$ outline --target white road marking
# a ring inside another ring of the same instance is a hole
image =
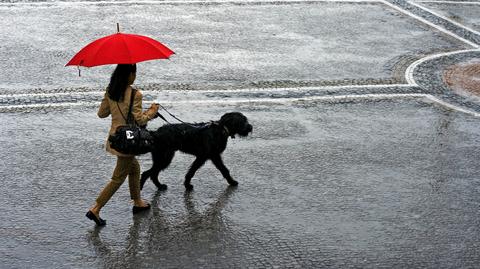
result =
[[[427,94],[418,94],[412,93],[414,94],[359,94],[324,96],[297,97],[293,98],[266,98],[244,99],[217,100],[191,100],[175,101],[165,102],[168,104],[226,104],[249,103],[288,103],[300,101],[332,101],[354,99],[389,99],[411,97],[425,97]]]
[[[0,94],[0,98],[20,98],[39,97],[37,96],[46,97],[64,96],[79,95],[102,95],[106,92],[102,91],[91,91],[87,92],[68,92],[48,93],[36,93],[16,94]]]
[[[467,50],[453,51],[451,52],[441,53],[428,56],[418,60],[411,64],[406,70],[405,74],[405,78],[408,84],[414,86],[418,86],[418,85],[415,80],[413,74],[415,70],[416,67],[426,61],[441,57],[468,52],[476,52],[474,51],[480,52],[480,49],[469,49]]]
[[[414,93],[410,94],[373,94],[351,95],[323,96],[306,97],[296,98],[267,98],[245,99],[215,100],[195,100],[173,101],[168,101],[161,103],[164,105],[187,104],[230,104],[253,103],[263,103],[282,104],[303,101],[336,101],[362,99],[388,99],[411,98],[425,98],[449,109],[477,117],[480,117],[480,113],[472,111],[450,104],[435,97],[429,94],[417,94]],[[73,102],[71,103],[39,104],[20,105],[0,106],[0,111],[10,111],[18,109],[52,108],[92,107],[97,107],[100,102]]]
[[[0,6],[49,6],[56,5],[60,6],[87,5],[111,5],[134,4],[162,5],[197,4],[255,4],[260,3],[264,4],[287,3],[311,3],[332,2],[359,3],[368,2],[366,3],[375,2],[379,2],[379,0],[215,0],[211,1],[205,0],[206,1],[198,0],[186,0],[182,1],[181,0],[177,1],[87,1],[65,2],[26,2],[4,3],[0,3]]]
[[[432,27],[433,28],[438,30],[459,40],[465,43],[473,48],[479,48],[480,46],[479,45],[461,37],[455,34],[454,33],[443,28],[430,22],[423,18],[403,9],[384,0],[379,0],[386,5],[403,13],[419,21]]]
[[[480,32],[479,32],[468,27],[457,22],[438,13],[426,7],[420,5],[416,3],[410,1],[406,1],[409,3],[432,14],[449,22],[457,26],[473,33],[480,36]]]
[[[376,84],[372,85],[342,85],[322,86],[314,87],[316,86],[308,87],[300,87],[278,88],[254,88],[234,89],[230,90],[226,89],[206,90],[199,90],[194,92],[206,93],[210,93],[239,92],[269,92],[292,91],[297,91],[295,92],[304,91],[320,91],[340,89],[348,89],[371,88],[383,88],[406,87],[411,87],[411,85],[405,84]]]
[[[429,95],[425,97],[429,99],[432,101],[437,103],[438,104],[453,110],[467,114],[471,115],[475,117],[480,117],[480,113],[462,108],[451,104],[437,98],[437,97],[430,95]]]
[[[470,4],[476,5],[480,5],[480,2],[464,1],[439,1],[423,0],[419,0],[421,1],[416,1],[414,2],[423,3],[436,3],[453,4],[459,4],[472,5]]]
[[[110,1],[103,1],[93,2],[89,1],[69,2],[53,2],[56,4],[62,4],[62,3],[75,5],[78,4],[109,4],[130,3],[153,4],[174,4],[183,3],[187,4],[194,3],[297,3],[346,2],[359,3],[363,2],[378,3],[382,3],[427,25],[459,40],[476,49],[480,47],[480,46],[457,35],[422,18],[412,13],[390,3],[384,0],[241,0],[218,0],[212,1],[190,0],[182,1],[177,1]],[[405,76],[407,83],[406,85],[396,85],[397,86],[418,86],[413,78],[413,71],[418,64],[434,57],[434,58],[445,55],[449,55],[453,53],[459,53],[470,50],[459,50],[461,51],[450,52],[443,54],[438,54],[425,57],[415,62],[407,68]],[[27,97],[39,95],[46,96],[46,97],[53,96],[69,95],[72,93],[54,93],[50,94],[24,94],[14,95],[17,97]],[[52,4],[52,2],[21,2],[19,3],[0,3],[0,5],[25,4],[35,4],[39,5],[46,4]],[[347,86],[332,86],[332,89],[362,87],[368,87],[363,85],[351,85]],[[206,92],[215,92],[230,91],[232,90],[207,90]],[[246,89],[236,90],[240,92],[256,91],[256,89],[250,90]],[[471,29],[459,24],[457,25],[464,28],[467,30],[478,33]],[[103,94],[103,92],[89,92],[85,94]],[[414,3],[408,2],[425,10],[426,9]],[[0,97],[5,96],[13,96],[6,94],[0,94]],[[429,10],[426,10],[440,17],[443,17]],[[276,91],[279,89],[269,89],[269,91]],[[439,1],[430,1],[434,3]],[[378,85],[379,87],[383,87],[382,85]],[[329,89],[325,87],[321,89]],[[290,88],[294,90],[298,88]],[[268,91],[266,89],[261,90]],[[385,86],[389,87],[390,85]]]
[[[245,92],[258,92],[307,91],[319,91],[333,89],[364,88],[405,87],[417,86],[413,76],[413,72],[418,65],[426,61],[440,57],[472,51],[479,51],[480,46],[455,34],[416,15],[384,0],[241,0],[220,0],[210,1],[189,0],[185,1],[103,1],[93,2],[89,1],[69,2],[44,2],[0,3],[0,6],[29,5],[75,5],[86,4],[95,5],[102,4],[102,5],[131,4],[225,4],[286,3],[310,3],[333,2],[358,3],[366,2],[373,3],[382,3],[400,12],[461,41],[476,49],[456,51],[427,56],[413,63],[407,68],[405,76],[408,84],[382,85],[357,85],[310,87],[274,88],[251,88],[232,90],[201,90],[193,92],[195,93],[213,93],[230,92],[234,93]],[[360,95],[349,95],[321,96],[294,98],[267,98],[245,99],[213,100],[198,100],[166,101],[161,104],[217,104],[222,103],[227,104],[250,103],[289,103],[299,101],[329,101],[355,99],[376,99],[413,98],[425,98],[430,100],[435,103],[453,110],[475,116],[480,118],[480,113],[468,110],[448,103],[428,94],[364,94]],[[41,108],[64,108],[89,106],[98,106],[98,102],[80,102],[69,102],[55,103],[0,106],[0,111],[5,111],[18,109]],[[15,98],[40,96],[47,97],[77,95],[95,95],[102,96],[105,91],[93,91],[91,92],[43,93],[19,94],[0,94],[0,97],[11,97]],[[464,26],[415,3],[409,2],[411,4],[433,14],[475,34],[480,34],[480,33],[468,27]],[[465,4],[480,4],[480,2],[429,1],[418,1],[421,2],[444,3]],[[163,91],[160,90],[156,91],[142,91],[147,94],[166,92],[179,92],[170,90]]]
[[[372,85],[347,85],[341,86],[342,85],[311,87],[299,87],[277,88],[254,88],[232,89],[197,90],[189,91],[189,92],[174,90],[141,90],[141,86],[139,88],[143,94],[175,93],[183,94],[210,93],[240,93],[257,92],[261,93],[266,92],[277,92],[279,93],[287,91],[303,92],[310,91],[321,91],[341,89],[350,89],[373,88],[384,88],[407,87],[411,87],[411,85],[405,84],[376,84]],[[103,96],[106,91],[88,91],[86,92],[70,92],[48,93],[36,93],[14,94],[0,94],[0,98],[12,98],[47,97],[79,95],[92,95]]]

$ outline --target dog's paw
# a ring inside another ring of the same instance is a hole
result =
[[[229,182],[228,180],[228,184],[231,186],[238,186],[238,182],[234,180],[230,180]]]
[[[194,188],[195,187],[191,184],[184,184],[185,187],[187,191],[192,191]]]

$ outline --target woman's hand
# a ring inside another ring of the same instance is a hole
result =
[[[152,103],[150,109],[155,109],[153,110],[158,111],[160,106],[158,103]]]
[[[156,118],[158,116],[157,113],[159,109],[160,105],[156,103],[152,103],[149,109],[148,110],[147,114],[150,115],[151,115],[151,119]]]

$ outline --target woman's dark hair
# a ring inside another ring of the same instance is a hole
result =
[[[136,73],[136,64],[118,64],[111,76],[110,82],[108,88],[108,92],[109,98],[115,101],[122,101],[124,97],[124,93],[128,85],[131,72],[132,73]]]

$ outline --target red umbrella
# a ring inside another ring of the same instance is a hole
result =
[[[132,64],[144,61],[156,59],[168,59],[174,52],[161,43],[151,38],[145,36],[133,34],[126,34],[118,32],[118,33],[101,38],[92,42],[79,51],[65,66],[72,66],[70,65],[90,67],[111,64]]]

